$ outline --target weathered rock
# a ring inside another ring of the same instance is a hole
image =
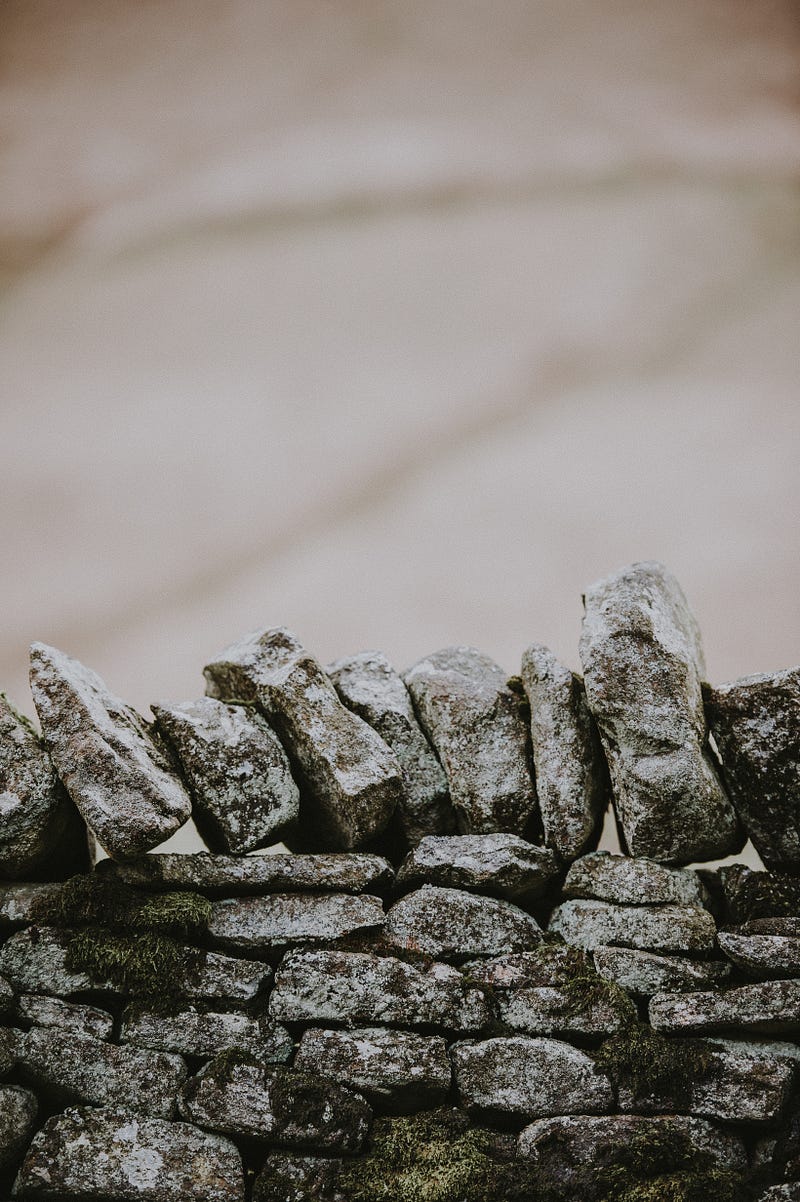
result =
[[[48,1120],[34,1138],[14,1186],[14,1198],[63,1202],[67,1197],[74,1202],[103,1202],[111,1197],[119,1202],[244,1202],[244,1176],[239,1152],[231,1141],[202,1131],[187,1123],[148,1119],[123,1109],[73,1108]]]
[[[15,993],[10,983],[4,978],[0,976],[0,1017],[10,1012],[14,1004],[15,997]]]
[[[721,950],[732,962],[753,976],[786,978],[800,976],[800,937],[768,934],[744,934],[720,930],[718,934],[718,943]]]
[[[0,1080],[8,1075],[16,1064],[18,1043],[22,1033],[12,1028],[0,1027]]]
[[[784,1061],[800,1067],[800,1045],[794,1042],[763,1038],[755,1038],[747,1040],[714,1036],[705,1036],[702,1042],[708,1046],[722,1050],[743,1058],[773,1061]]]
[[[737,924],[764,918],[797,918],[800,914],[800,877],[783,874],[754,870],[743,864],[734,864],[720,867],[709,879],[721,896],[721,904],[726,918],[729,922]]]
[[[301,830],[327,848],[350,850],[367,844],[386,827],[404,791],[398,760],[380,736],[358,716],[344,707],[320,665],[289,631],[281,628],[254,633],[231,647],[205,669],[208,694],[225,701],[256,702],[278,732],[302,778]]]
[[[800,1182],[797,1181],[793,1182],[783,1183],[769,1187],[763,1193],[759,1194],[757,1202],[800,1202]]]
[[[793,939],[800,939],[800,918],[780,917],[753,919],[740,925],[735,933],[742,936],[778,936],[782,938]]]
[[[28,1090],[17,1086],[0,1086],[0,1170],[6,1169],[12,1166],[22,1157],[33,1135],[38,1108],[37,1100],[34,1094]]]
[[[571,861],[596,847],[601,833],[604,814],[610,797],[609,773],[596,726],[589,710],[582,679],[570,671],[544,646],[533,643],[522,655],[521,678],[530,704],[532,745],[536,784],[546,846],[555,850],[564,861]]]
[[[636,563],[590,586],[585,596],[585,612],[580,647],[588,703],[600,731],[610,770],[617,816],[629,854],[679,864],[722,857],[739,850],[742,841],[735,812],[725,793],[709,753],[701,687],[705,669],[699,630],[676,579],[658,562]]]
[[[170,1118],[174,1113],[178,1091],[186,1079],[187,1069],[181,1058],[163,1053],[116,1045],[72,1032],[68,1041],[69,1054],[65,1055],[64,1033],[56,1028],[34,1027],[18,1039],[17,1062],[26,1080],[56,1097],[59,1101],[82,1102],[100,1106],[121,1106],[153,1117]]]
[[[800,980],[779,980],[746,985],[717,992],[700,992],[677,994],[664,993],[655,995],[650,1001],[649,1012],[650,1023],[657,1030],[670,1033],[695,1033],[756,1032],[766,1034],[790,1034],[800,1029]]]
[[[730,977],[731,968],[728,962],[696,959],[683,956],[665,956],[634,949],[604,946],[598,946],[593,949],[594,964],[599,974],[608,980],[614,981],[624,989],[641,997],[648,997],[663,992],[694,991],[722,987]]]
[[[381,927],[386,920],[381,899],[370,895],[330,894],[290,894],[237,898],[214,902],[208,929],[209,936],[218,946],[238,951],[263,953],[299,944],[330,942],[356,932]]]
[[[244,1050],[263,1063],[284,1063],[290,1060],[294,1050],[292,1038],[285,1028],[262,1017],[256,1017],[240,1012],[222,1012],[200,1011],[193,1007],[186,1007],[167,1015],[144,1010],[138,1005],[123,1012],[120,1036],[121,1043],[194,1057],[213,1057],[230,1048]]]
[[[396,902],[387,913],[385,932],[387,943],[407,951],[417,952],[439,959],[460,961],[473,956],[495,956],[507,951],[525,951],[537,945],[542,939],[541,929],[535,919],[511,903],[500,899],[489,898],[453,889],[425,886]]]
[[[315,1075],[332,1078],[362,1093],[375,1108],[397,1112],[436,1106],[443,1101],[451,1086],[451,1067],[445,1040],[437,1036],[426,1036],[376,1026],[344,1030],[311,1029],[303,1033],[294,1066]]]
[[[704,906],[709,899],[705,888],[696,873],[690,870],[669,868],[652,860],[611,854],[607,852],[595,852],[582,857],[570,866],[562,891],[567,898],[596,899],[625,905],[668,904]]]
[[[751,676],[705,691],[706,710],[710,726],[722,760],[724,781],[745,828],[767,868],[797,873],[800,868],[800,667],[771,674]]]
[[[31,649],[31,689],[47,743],[60,778],[87,824],[111,858],[131,858],[166,840],[190,817],[191,802],[167,755],[142,717],[109,692],[103,681],[92,671],[55,649],[35,642]]]
[[[36,1026],[57,1028],[62,1031],[82,1035],[90,1036],[96,1039],[107,1040],[111,1038],[114,1024],[113,1016],[108,1012],[93,1006],[66,1002],[57,998],[30,994],[20,994],[16,1004],[16,1014],[19,1019]]]
[[[570,900],[556,907],[550,919],[549,930],[561,935],[566,942],[590,950],[608,944],[662,952],[704,952],[713,949],[716,931],[713,917],[700,907],[672,905],[656,906],[624,906],[593,900]]]
[[[407,856],[397,874],[397,886],[408,888],[426,884],[493,894],[514,901],[529,902],[541,896],[559,876],[559,867],[553,852],[531,844],[517,835],[506,833],[472,835],[426,836]]]
[[[469,984],[458,970],[443,964],[433,964],[424,969],[388,956],[330,951],[305,951],[289,953],[278,968],[269,1002],[270,1013],[276,1020],[294,1023],[345,1024],[349,1026],[382,1024],[415,1027],[437,1027],[456,1032],[480,1031],[490,1019],[489,1007],[484,993]]]
[[[58,896],[61,890],[61,884],[15,882],[7,885],[0,884],[0,932],[4,932],[28,925],[36,921],[37,906]]]
[[[162,734],[172,748],[186,777],[193,802],[193,816],[201,837],[212,851],[239,854],[274,843],[299,814],[299,791],[293,779],[285,750],[267,722],[253,707],[233,706],[206,696],[188,703],[150,706]]]
[[[529,733],[520,709],[519,699],[507,686],[505,673],[492,659],[471,647],[450,647],[422,659],[404,676],[421,723],[437,752],[447,774],[452,802],[457,815],[458,829],[463,833],[493,833],[498,831],[524,834],[537,813],[536,795],[529,764],[530,758]]]
[[[336,1159],[275,1152],[268,1156],[261,1171],[256,1178],[253,1187],[252,1202],[317,1202],[342,1198],[336,1191],[336,1184],[342,1162]]]
[[[451,1054],[460,1104],[473,1114],[490,1117],[511,1117],[522,1120],[563,1114],[590,1114],[607,1112],[614,1106],[611,1085],[607,1078],[596,1070],[591,1057],[568,1044],[555,1040],[513,1036],[477,1042],[470,1041],[453,1044]]]
[[[350,1089],[314,1075],[282,1067],[265,1067],[242,1058],[238,1060],[223,1057],[205,1066],[184,1088],[179,1108],[184,1117],[206,1128],[230,1134],[264,1140],[291,1148],[335,1152],[358,1152],[370,1129],[372,1113],[364,1099]]]
[[[155,853],[125,864],[118,864],[107,860],[98,865],[98,871],[110,873],[132,886],[155,890],[194,890],[212,897],[229,897],[280,892],[336,892],[359,893],[387,887],[393,881],[394,871],[389,861],[380,856],[362,853],[294,854],[264,854],[241,856],[214,855],[206,853],[189,854]]]
[[[337,661],[326,669],[342,702],[376,731],[396,755],[402,773],[404,789],[398,805],[397,816],[402,835],[407,844],[414,847],[424,835],[449,833],[456,829],[456,816],[449,794],[447,778],[415,715],[410,695],[404,681],[381,652],[366,652]]]

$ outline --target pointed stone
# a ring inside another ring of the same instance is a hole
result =
[[[588,703],[599,728],[611,775],[617,817],[629,854],[677,864],[723,857],[739,850],[742,842],[734,809],[726,795],[709,752],[701,686],[705,670],[699,630],[677,581],[660,563],[636,563],[592,585],[584,596],[585,612],[580,647]]]
[[[276,730],[301,776],[301,833],[318,846],[348,851],[363,846],[384,831],[404,791],[398,760],[377,732],[343,706],[320,664],[302,646],[292,633],[280,627],[252,634],[231,647],[205,669],[208,695],[227,701],[257,703]]]
[[[302,894],[278,894],[261,897],[236,898],[214,902],[207,935],[217,947],[239,952],[261,954],[299,944],[327,943],[357,932],[382,927],[386,919],[381,899],[373,896],[329,893],[320,895]]]
[[[560,876],[558,863],[552,850],[535,846],[516,835],[507,833],[476,835],[426,836],[407,856],[397,874],[397,885],[403,889],[426,884],[495,895],[512,901],[529,902],[543,895]]]
[[[120,1043],[188,1056],[210,1058],[230,1048],[244,1050],[263,1063],[284,1063],[291,1059],[294,1049],[293,1041],[287,1030],[262,1016],[256,1017],[238,1011],[226,1012],[201,1011],[194,1007],[186,1007],[167,1015],[144,1010],[138,1005],[129,1008],[123,1013],[120,1034]]]
[[[701,992],[677,994],[664,993],[656,995],[650,1000],[649,1019],[654,1029],[667,1033],[693,1034],[716,1033],[757,1033],[781,1035],[790,1035],[800,1030],[800,980],[779,980],[746,985],[717,992]]]
[[[0,1087],[0,1171],[14,1167],[22,1157],[29,1144],[34,1132],[38,1106],[36,1097],[31,1091],[14,1085]]]
[[[385,936],[388,945],[440,959],[461,961],[472,956],[495,956],[507,951],[527,951],[542,941],[542,931],[535,919],[510,902],[446,888],[424,886],[395,903],[386,916]]]
[[[509,832],[522,835],[537,816],[537,800],[530,767],[530,738],[518,697],[507,686],[505,673],[492,659],[471,647],[450,647],[422,659],[406,673],[405,680],[421,722],[445,769],[461,833]]]
[[[713,948],[716,934],[715,923],[710,913],[700,907],[680,905],[646,906],[624,906],[595,900],[569,900],[556,907],[550,918],[549,930],[562,936],[567,943],[589,950],[608,944],[624,946],[658,952],[708,952]]]
[[[562,665],[547,647],[533,643],[522,655],[521,677],[531,710],[531,732],[536,784],[546,846],[553,849],[564,861],[571,861],[596,847],[600,837],[604,814],[611,796],[608,769],[597,729],[589,710],[582,679]]]
[[[724,781],[745,828],[766,867],[773,870],[794,873],[800,872],[800,667],[771,674],[750,676],[715,688],[706,688],[705,697],[708,720],[722,760]]]
[[[601,976],[615,982],[627,991],[641,997],[649,997],[657,993],[668,992],[708,990],[721,987],[726,984],[731,972],[731,965],[724,961],[695,959],[685,956],[656,954],[636,949],[600,945],[593,950],[594,967]]]
[[[173,749],[189,785],[193,803],[193,814],[199,833],[212,851],[239,855],[277,841],[284,830],[299,817],[299,791],[293,779],[285,750],[267,722],[253,707],[234,706],[206,697],[180,705],[152,705],[160,732]]]
[[[66,1033],[90,1036],[96,1039],[107,1040],[112,1038],[114,1023],[113,1016],[108,1012],[93,1006],[76,1003],[69,1003],[57,998],[42,995],[22,994],[16,1001],[16,1016],[24,1022],[43,1027],[54,1028]]]
[[[800,976],[800,938],[796,936],[789,937],[769,934],[744,934],[735,932],[721,931],[717,934],[721,952],[749,976],[787,978]]]
[[[103,681],[93,672],[61,652],[37,642],[31,647],[31,688],[45,738],[59,776],[98,842],[112,858],[131,858],[168,839],[191,815],[191,801],[167,754],[140,715],[109,692]]]
[[[707,892],[696,872],[685,869],[672,869],[646,858],[636,858],[595,851],[583,857],[570,866],[563,887],[564,896],[568,898],[591,898],[625,905],[668,904],[703,906],[709,901]]]

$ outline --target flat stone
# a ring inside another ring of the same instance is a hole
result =
[[[696,1033],[755,1032],[767,1034],[791,1034],[800,1029],[800,981],[780,980],[745,985],[716,992],[701,992],[677,994],[664,993],[655,995],[650,1001],[649,1012],[650,1023],[657,1030],[669,1033]]]
[[[95,1039],[108,1040],[112,1037],[114,1022],[113,1016],[106,1011],[90,1005],[66,1002],[60,999],[43,995],[21,994],[16,1002],[16,1015],[18,1019],[36,1026],[56,1028],[64,1032],[90,1036]]]
[[[530,706],[531,718],[530,724],[536,785],[546,845],[568,862],[597,847],[605,813],[610,796],[609,773],[596,725],[590,713],[582,679],[570,671],[544,646],[532,643],[523,654],[520,674]]]
[[[259,897],[236,898],[214,902],[207,935],[219,947],[237,951],[263,953],[299,944],[331,942],[357,932],[382,927],[386,919],[381,899],[370,895],[330,894],[317,895],[288,893]]]
[[[472,1041],[453,1044],[451,1051],[459,1103],[474,1115],[499,1118],[508,1117],[524,1120],[555,1115],[604,1113],[613,1108],[612,1088],[608,1079],[596,1070],[592,1058],[567,1043],[551,1039],[534,1039],[522,1035],[476,1042]]]
[[[734,1054],[739,1057],[772,1061],[783,1061],[800,1066],[800,1047],[797,1043],[766,1038],[760,1039],[756,1038],[747,1040],[714,1036],[705,1036],[702,1041],[709,1046]]]
[[[742,936],[756,935],[761,936],[777,936],[789,939],[800,939],[800,918],[781,917],[769,918],[753,919],[740,925],[735,933]]]
[[[36,921],[37,907],[42,903],[55,899],[61,892],[61,884],[14,882],[6,885],[0,884],[0,932],[5,932],[26,926]]]
[[[743,934],[721,930],[718,934],[718,944],[723,954],[750,976],[784,978],[800,976],[800,937],[766,934]]]
[[[739,850],[742,842],[735,812],[726,795],[709,752],[701,686],[705,668],[699,630],[677,581],[660,563],[634,563],[588,588],[580,646],[588,703],[599,728],[611,775],[615,808],[628,853],[677,864],[721,858]]]
[[[159,730],[176,755],[189,787],[197,830],[211,851],[239,854],[276,842],[287,827],[299,818],[299,790],[292,777],[288,759],[279,740],[262,715],[251,706],[235,706],[207,697],[181,704],[151,705]]]
[[[529,902],[541,896],[559,877],[559,865],[552,850],[535,846],[517,835],[505,833],[424,837],[405,859],[397,874],[397,886],[407,888],[426,884],[493,894],[514,901]]]
[[[649,859],[616,855],[605,852],[595,852],[582,857],[570,866],[563,887],[564,896],[568,898],[593,899],[628,905],[678,904],[703,907],[709,900],[708,894],[697,873],[691,870],[670,868]]]
[[[600,945],[593,950],[594,967],[602,977],[615,982],[626,990],[641,997],[648,997],[663,992],[695,991],[722,987],[727,981],[731,972],[731,965],[725,961],[703,960],[680,956],[666,956],[634,949],[604,946]]]
[[[186,1084],[180,1103],[181,1115],[207,1129],[262,1140],[285,1147],[338,1153],[359,1151],[370,1130],[372,1112],[364,1099],[350,1089],[314,1075],[282,1067],[267,1067],[245,1061],[231,1062],[223,1058],[209,1064]]]
[[[268,1009],[273,1018],[290,1023],[343,1024],[348,1026],[399,1025],[414,1027],[436,1027],[463,1033],[480,1030],[490,1019],[489,1005],[483,991],[470,985],[461,973],[447,965],[435,963],[423,969],[393,957],[323,950],[288,953],[278,967]]]
[[[317,1202],[321,1199],[340,1200],[342,1196],[336,1193],[336,1183],[342,1162],[337,1159],[307,1156],[273,1151],[266,1159],[260,1172],[256,1177],[253,1187],[252,1202],[310,1202]]]
[[[67,1042],[61,1029],[47,1027],[33,1027],[18,1040],[17,1062],[26,1080],[61,1101],[86,1103],[98,1106],[120,1106],[155,1117],[170,1119],[174,1113],[178,1091],[187,1078],[186,1066],[180,1057],[153,1051],[120,1046],[71,1031]]]
[[[256,1017],[240,1012],[199,1011],[194,1007],[186,1007],[167,1015],[145,1011],[138,1005],[123,1012],[120,1034],[120,1043],[194,1057],[213,1057],[230,1048],[245,1050],[264,1063],[285,1063],[291,1059],[294,1049],[293,1040],[286,1029],[262,1016]]]
[[[191,815],[191,801],[170,760],[151,728],[137,712],[110,693],[101,678],[72,658],[39,642],[31,647],[31,688],[46,741],[59,776],[100,845],[114,858],[132,858],[169,838]]]
[[[21,1159],[34,1133],[38,1104],[35,1096],[30,1090],[13,1086],[0,1086],[0,1170],[11,1168]]]
[[[257,703],[278,733],[301,777],[301,832],[327,849],[353,850],[371,841],[387,826],[404,791],[399,761],[381,737],[364,721],[345,707],[319,663],[306,651],[291,632],[281,628],[254,633],[228,649],[205,669],[208,694],[222,700]]]
[[[800,667],[770,674],[750,676],[715,688],[706,687],[705,700],[709,724],[720,754],[726,786],[746,830],[767,868],[779,871],[796,872],[800,869]]]
[[[362,1093],[374,1107],[395,1112],[401,1112],[435,1106],[443,1102],[451,1086],[451,1067],[445,1040],[437,1036],[425,1036],[376,1026],[344,1030],[311,1029],[303,1033],[294,1066],[315,1075],[332,1078]]]
[[[714,920],[706,910],[693,906],[672,905],[656,906],[624,906],[595,900],[569,900],[556,907],[550,919],[549,930],[561,935],[566,942],[590,950],[608,944],[619,945],[660,952],[705,952],[713,949],[716,932]]]
[[[458,890],[426,885],[406,896],[392,906],[387,915],[385,932],[386,944],[439,959],[460,961],[472,956],[495,956],[507,951],[525,951],[537,945],[542,940],[542,931],[535,919],[508,901],[480,896]]]
[[[459,830],[463,833],[509,832],[523,835],[537,813],[536,795],[530,768],[530,737],[517,694],[507,687],[506,675],[492,659],[471,647],[450,647],[422,659],[404,675],[423,728],[436,749],[446,773]]]
[[[186,854],[154,853],[125,864],[118,864],[107,860],[98,865],[98,871],[109,872],[133,887],[157,890],[194,890],[215,898],[282,892],[338,892],[361,893],[390,886],[395,873],[389,861],[378,855],[355,853],[292,854],[253,854],[245,856],[214,855],[207,853]]]
[[[73,1108],[49,1119],[33,1140],[14,1187],[14,1198],[61,1201],[66,1198],[79,1202],[105,1202],[109,1197],[122,1202],[244,1202],[244,1176],[239,1152],[231,1141],[208,1133],[186,1123],[149,1119],[124,1109]]]
[[[456,830],[456,815],[450,798],[447,777],[416,717],[409,692],[401,677],[382,653],[369,651],[351,657],[340,659],[326,669],[342,702],[376,731],[396,755],[402,774],[404,789],[398,805],[397,816],[401,833],[406,844],[413,847],[426,835],[447,834]]]

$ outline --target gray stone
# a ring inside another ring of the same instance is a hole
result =
[[[134,857],[169,838],[190,816],[192,803],[167,754],[142,717],[112,694],[96,674],[59,651],[36,642],[31,649],[31,688],[46,741],[59,775],[88,826],[111,857],[123,859]]]
[[[529,902],[541,896],[559,877],[559,867],[553,852],[531,844],[517,835],[506,833],[472,835],[426,836],[407,856],[397,874],[397,886],[407,888],[427,884],[494,894],[513,901]]]
[[[731,971],[730,963],[720,961],[695,959],[683,956],[666,956],[634,949],[604,946],[594,947],[593,956],[595,967],[601,976],[616,983],[626,990],[641,997],[648,997],[663,992],[693,991],[721,987],[727,982]]]
[[[303,1033],[294,1066],[322,1077],[330,1077],[362,1093],[374,1107],[395,1112],[401,1112],[439,1105],[445,1098],[451,1086],[451,1067],[445,1040],[437,1036],[425,1036],[376,1026],[344,1030],[311,1029]]]
[[[57,1028],[64,1032],[74,1033],[108,1041],[112,1035],[114,1023],[113,1016],[106,1011],[90,1005],[65,1002],[57,998],[30,994],[21,994],[17,1000],[16,1007],[17,1018],[36,1026]]]
[[[208,694],[226,701],[256,702],[276,729],[301,776],[301,834],[327,848],[349,850],[363,846],[380,834],[391,818],[404,790],[398,760],[381,737],[364,721],[342,705],[333,686],[320,665],[288,630],[280,628],[254,633],[233,646],[205,668]]]
[[[61,884],[15,882],[7,885],[0,884],[0,932],[5,932],[26,926],[36,921],[37,907],[42,903],[57,898],[61,891]]]
[[[244,856],[198,854],[155,853],[125,864],[102,861],[97,870],[112,874],[131,886],[155,890],[195,890],[212,897],[227,897],[297,891],[361,893],[390,885],[395,874],[390,862],[381,856],[357,853],[295,854],[255,854]]]
[[[667,862],[686,863],[724,857],[742,847],[738,822],[709,753],[701,687],[705,669],[699,630],[677,581],[660,563],[635,563],[592,585],[584,596],[585,612],[580,646],[588,703],[600,730],[610,770],[617,815],[629,854]]]
[[[447,778],[415,715],[410,695],[404,681],[381,652],[366,652],[337,661],[326,669],[344,705],[373,727],[395,754],[402,773],[404,790],[398,805],[397,815],[401,833],[407,845],[415,846],[424,835],[449,833],[456,829],[456,815],[450,799]]]
[[[779,871],[797,872],[800,868],[800,667],[767,675],[754,675],[706,691],[705,697],[708,720],[722,760],[724,781],[745,828],[767,868]]]
[[[714,920],[708,912],[698,907],[673,905],[655,906],[625,906],[593,900],[569,900],[556,907],[550,919],[549,930],[561,935],[566,942],[590,950],[608,944],[625,946],[661,952],[705,952],[713,949],[716,932]]]
[[[771,1186],[758,1196],[757,1202],[800,1202],[800,1182],[790,1182]]]
[[[664,993],[655,995],[650,1001],[649,1010],[650,1023],[657,1030],[669,1033],[698,1034],[736,1032],[772,1034],[791,1034],[800,1029],[800,980],[778,980],[745,985],[716,992],[699,992],[678,994]]]
[[[181,1115],[205,1128],[293,1148],[338,1153],[359,1151],[370,1130],[372,1112],[364,1099],[350,1089],[314,1075],[282,1067],[267,1067],[242,1059],[232,1062],[224,1057],[204,1067],[184,1088],[180,1106]]]
[[[17,1055],[18,1065],[26,1080],[35,1086],[53,1095],[60,1101],[81,1102],[99,1106],[120,1106],[155,1117],[170,1118],[174,1113],[178,1091],[186,1079],[187,1071],[183,1059],[168,1054],[117,1045],[72,1032],[66,1042],[63,1031],[56,1028],[33,1027],[18,1040]]]
[[[800,937],[768,934],[744,934],[721,930],[718,934],[718,943],[722,953],[749,975],[760,977],[773,977],[784,978],[800,976]]]
[[[336,1159],[275,1152],[267,1156],[263,1168],[254,1181],[252,1202],[275,1202],[279,1199],[283,1202],[317,1202],[321,1199],[332,1200],[342,1198],[336,1191],[336,1184],[342,1162]]]
[[[800,939],[800,918],[780,917],[753,919],[740,925],[735,933],[742,936],[777,936],[788,939]]]
[[[461,961],[473,956],[495,956],[508,951],[524,951],[536,946],[542,940],[542,931],[535,919],[509,902],[436,886],[424,886],[393,904],[386,918],[385,938],[388,945],[440,959]]]
[[[709,875],[710,884],[721,896],[721,901],[728,921],[736,924],[768,918],[790,918],[797,919],[800,914],[800,877],[755,870],[737,863],[719,868],[715,873]]]
[[[570,866],[563,887],[564,896],[568,898],[593,899],[628,905],[654,904],[669,904],[703,906],[709,901],[709,896],[697,873],[691,870],[669,868],[652,860],[611,854],[607,852],[595,852],[582,857]]]
[[[0,1017],[10,1012],[14,1004],[15,997],[15,993],[10,983],[4,978],[0,976]]]
[[[292,1023],[340,1024],[358,1026],[379,1024],[415,1027],[437,1027],[456,1032],[470,1032],[482,1029],[489,1020],[490,1012],[485,993],[473,986],[453,967],[436,963],[422,969],[393,957],[322,950],[289,953],[280,964],[269,1001],[269,1011],[275,1019]]]
[[[48,1120],[33,1140],[14,1187],[14,1198],[22,1199],[82,1202],[104,1202],[111,1197],[117,1202],[244,1202],[244,1176],[239,1152],[231,1141],[202,1131],[187,1123],[148,1119],[123,1109],[73,1108]]]
[[[404,677],[420,720],[446,771],[459,829],[462,833],[492,833],[500,831],[523,834],[537,814],[536,795],[530,768],[530,738],[518,697],[507,686],[505,672],[487,656],[471,647],[451,647],[430,655],[413,666]]]
[[[530,704],[532,744],[537,792],[546,846],[555,850],[564,861],[571,861],[597,846],[610,794],[609,773],[596,726],[589,710],[582,679],[570,671],[544,646],[533,643],[522,655],[521,678]]]
[[[194,1007],[184,1007],[173,1013],[163,1014],[146,1011],[137,1005],[123,1012],[120,1034],[121,1043],[188,1056],[210,1058],[230,1048],[242,1049],[264,1063],[284,1063],[290,1060],[294,1049],[293,1040],[286,1029],[262,1016],[256,1017],[240,1012],[224,1012],[202,1011]]]
[[[764,1038],[747,1040],[719,1037],[704,1037],[703,1042],[710,1047],[726,1051],[739,1057],[772,1061],[784,1061],[800,1067],[800,1047],[797,1043]]]
[[[237,898],[214,902],[208,929],[209,938],[218,946],[236,951],[263,953],[300,944],[331,942],[357,932],[382,927],[386,919],[381,899],[370,895],[330,894],[290,894]]]
[[[493,1118],[513,1118],[523,1120],[565,1114],[591,1114],[608,1112],[613,1106],[612,1088],[608,1079],[596,1070],[592,1058],[569,1044],[555,1040],[514,1036],[477,1042],[454,1043],[451,1052],[459,1101],[471,1114]]]
[[[33,1135],[38,1108],[37,1100],[34,1094],[28,1090],[17,1086],[0,1086],[0,1170],[5,1170],[15,1165],[22,1157]]]
[[[22,1033],[12,1028],[0,1027],[0,1080],[8,1075],[16,1065],[18,1043]]]

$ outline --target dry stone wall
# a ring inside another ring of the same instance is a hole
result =
[[[800,668],[713,687],[706,683],[700,636],[680,587],[663,565],[634,564],[586,590],[580,678],[534,643],[511,680],[480,651],[457,646],[427,656],[402,676],[377,652],[322,667],[288,630],[263,630],[233,645],[206,668],[207,697],[155,706],[151,723],[114,696],[95,674],[51,647],[32,648],[31,680],[42,736],[4,698],[0,704],[0,1199],[76,1202],[507,1202],[625,1202],[800,1199]],[[191,856],[153,851],[192,814],[209,851]],[[608,805],[613,806],[624,855],[596,851]],[[749,835],[767,867],[761,872],[732,861]]]

